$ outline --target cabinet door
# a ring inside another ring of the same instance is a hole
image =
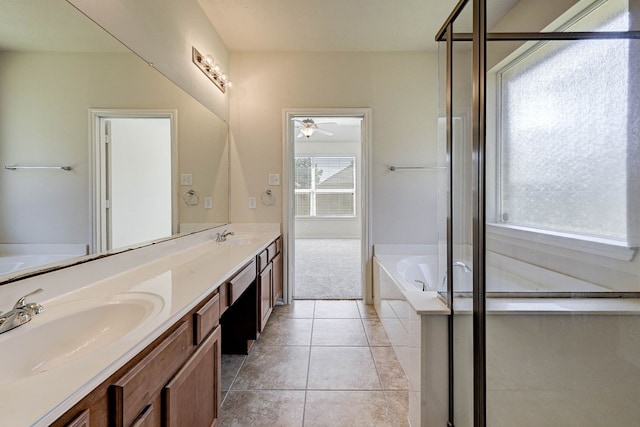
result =
[[[273,287],[274,291],[273,300],[273,305],[275,305],[276,301],[283,296],[283,264],[282,253],[280,252],[274,258],[272,262],[273,268]]]
[[[203,342],[192,356],[165,387],[163,391],[164,407],[164,425],[170,427],[186,426],[193,427],[212,427],[218,425],[220,418],[221,394],[221,327],[219,326]]]
[[[259,299],[259,307],[260,321],[259,330],[262,332],[272,311],[273,303],[273,290],[272,269],[272,265],[270,262],[260,274],[259,279],[259,288],[260,292]]]
[[[74,418],[73,420],[66,424],[65,423],[65,427],[90,427],[90,411],[91,410],[87,409]]]

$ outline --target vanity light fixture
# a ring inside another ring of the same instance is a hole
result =
[[[229,80],[227,74],[223,72],[218,64],[216,64],[212,56],[207,54],[202,54],[194,47],[192,47],[192,61],[224,94],[227,88],[231,88],[232,84]]]

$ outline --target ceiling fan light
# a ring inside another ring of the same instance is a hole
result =
[[[308,138],[314,133],[315,129],[308,127],[301,129],[301,133]]]

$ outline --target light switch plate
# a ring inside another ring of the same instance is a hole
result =
[[[251,209],[255,209],[256,207],[256,197],[249,197],[249,208]]]
[[[280,185],[280,174],[269,174],[269,185],[274,186],[276,186]]]
[[[211,196],[208,196],[204,197],[204,208],[207,209],[212,209],[213,205],[213,201]]]
[[[192,185],[192,174],[181,174],[180,177],[180,185],[183,186],[188,186]]]

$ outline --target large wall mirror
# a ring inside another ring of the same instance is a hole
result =
[[[0,283],[43,269],[70,264],[79,256],[115,252],[159,239],[228,223],[228,129],[227,124],[64,0],[3,0],[0,4],[0,195]],[[110,235],[127,227],[138,229],[165,217],[163,228],[139,235],[132,241],[117,240]],[[114,141],[130,123],[146,122],[151,126],[118,141]],[[151,154],[156,140],[149,135],[159,133],[170,138],[161,144],[166,154]],[[120,188],[119,202],[108,200],[116,188]],[[166,198],[157,204],[152,197],[164,190]],[[141,219],[138,205],[148,208]]]

